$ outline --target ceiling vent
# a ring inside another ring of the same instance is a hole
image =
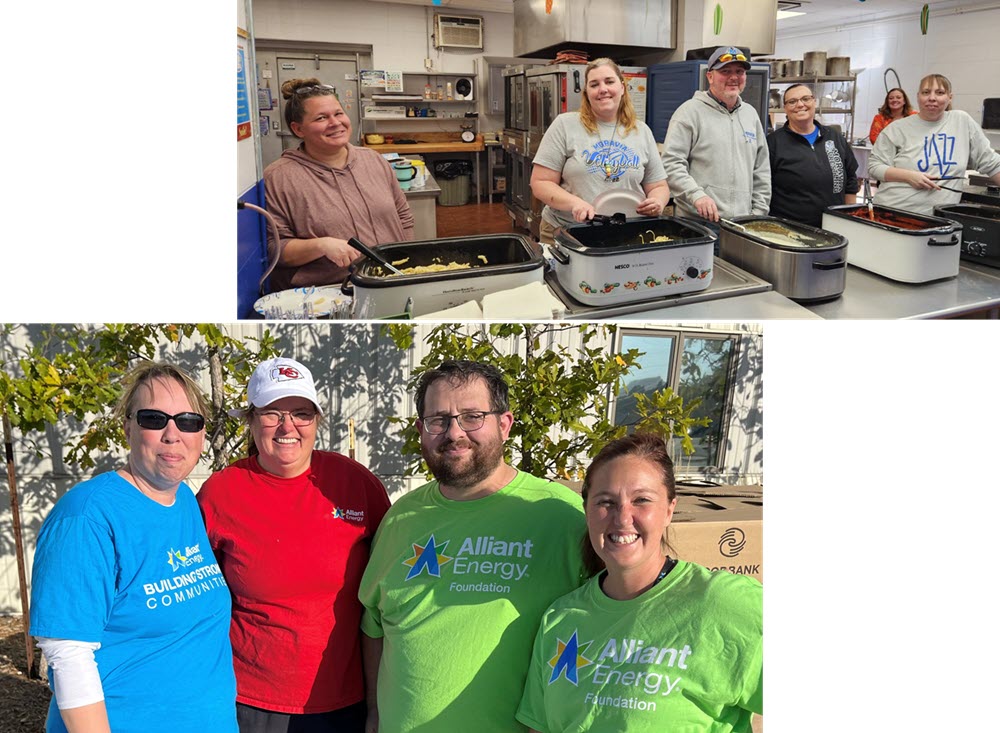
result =
[[[456,48],[483,49],[483,18],[473,16],[435,15],[434,28],[434,47],[439,48],[451,47]]]

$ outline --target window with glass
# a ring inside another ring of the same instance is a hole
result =
[[[649,394],[667,387],[682,397],[686,404],[695,399],[700,399],[701,403],[693,413],[695,417],[708,417],[712,422],[706,427],[696,427],[690,432],[696,451],[690,456],[676,456],[686,465],[697,467],[720,466],[722,462],[731,378],[732,359],[737,336],[670,332],[627,332],[622,333],[620,349],[623,353],[636,348],[641,354],[615,401],[614,422],[618,425],[634,425],[639,419],[635,406],[637,393]]]

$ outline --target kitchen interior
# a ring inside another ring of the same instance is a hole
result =
[[[684,246],[646,246],[644,254],[687,276],[687,284],[666,294],[633,278],[607,293],[617,269],[633,264],[635,238],[647,230],[646,221],[630,221],[616,231],[584,226],[559,231],[554,247],[538,245],[541,205],[529,189],[532,161],[544,132],[558,114],[579,109],[585,59],[608,55],[621,65],[637,111],[661,145],[673,111],[705,83],[706,56],[720,44],[749,49],[752,62],[742,100],[756,110],[766,128],[782,125],[781,91],[792,82],[809,82],[819,98],[817,119],[845,134],[859,163],[859,178],[866,175],[869,125],[890,86],[902,86],[914,100],[919,79],[929,72],[946,74],[954,86],[954,108],[968,112],[1000,150],[1000,77],[983,71],[1000,63],[991,29],[1000,26],[1000,3],[964,2],[920,3],[912,0],[702,1],[602,3],[590,0],[444,0],[374,1],[256,0],[246,6],[258,106],[253,134],[257,165],[248,172],[241,156],[240,193],[260,191],[262,169],[299,141],[282,123],[281,80],[308,73],[334,85],[351,120],[354,142],[382,153],[393,167],[415,218],[415,243],[382,245],[383,254],[449,256],[473,250],[489,262],[472,273],[455,272],[385,278],[374,261],[360,261],[347,282],[330,290],[352,301],[349,317],[654,319],[883,318],[998,317],[1000,310],[1000,192],[974,171],[964,183],[963,211],[952,219],[930,217],[911,228],[871,226],[833,210],[824,214],[823,234],[792,253],[724,225],[715,243],[676,218],[669,203],[658,223]],[[264,224],[255,213],[241,211],[238,317],[263,317],[257,278],[267,263],[261,240]],[[707,274],[682,265],[696,257],[712,261]],[[344,317],[309,308],[307,317]]]

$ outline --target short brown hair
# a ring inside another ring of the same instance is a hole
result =
[[[285,101],[284,116],[287,129],[291,132],[291,126],[293,122],[301,124],[304,118],[304,100],[319,96],[332,96],[339,102],[339,97],[333,88],[327,88],[318,78],[296,78],[284,82],[281,87],[281,94]],[[305,87],[318,87],[305,92],[298,93],[299,89]]]
[[[664,440],[658,435],[643,433],[635,433],[628,436],[611,441],[600,450],[587,469],[582,488],[582,493],[585,509],[592,486],[593,475],[601,467],[620,457],[632,456],[649,461],[660,469],[669,501],[676,499],[676,486],[673,463]],[[594,549],[589,538],[589,533],[585,531],[581,545],[581,553],[584,565],[589,575],[593,575],[604,569],[604,564]],[[668,541],[669,524],[661,540],[661,547],[665,552],[675,552]]]

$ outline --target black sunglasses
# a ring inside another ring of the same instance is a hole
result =
[[[174,421],[178,430],[187,433],[195,433],[201,431],[205,425],[205,419],[202,415],[192,412],[184,412],[174,415],[170,415],[162,411],[153,409],[139,409],[134,414],[137,423],[142,429],[153,430],[161,430],[165,428],[170,420]]]

